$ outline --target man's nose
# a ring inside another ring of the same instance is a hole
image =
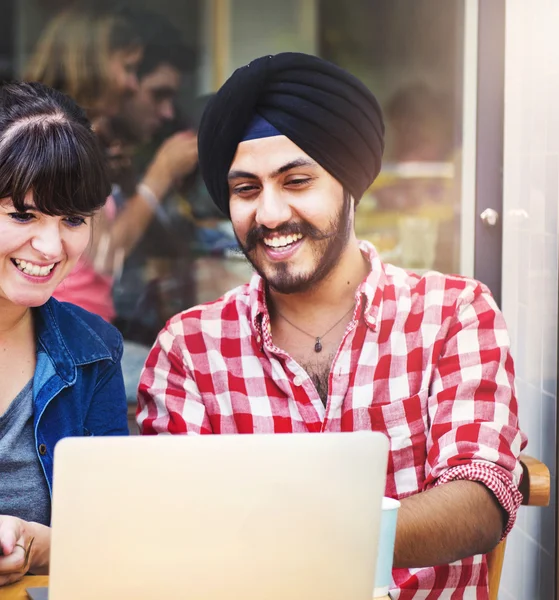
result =
[[[53,260],[59,258],[62,252],[62,238],[58,223],[50,224],[41,226],[31,240],[31,246],[47,260]]]
[[[160,114],[162,119],[170,121],[175,118],[175,110],[173,102],[170,100],[166,100],[168,101],[163,102],[160,109]]]
[[[126,83],[125,87],[129,93],[134,94],[139,91],[139,83],[138,76],[134,73],[127,74]]]
[[[269,229],[275,229],[285,223],[290,221],[292,217],[292,211],[290,206],[283,194],[273,189],[268,188],[264,188],[261,193],[258,199],[258,203],[255,220],[259,225],[263,225]]]

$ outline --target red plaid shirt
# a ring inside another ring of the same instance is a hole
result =
[[[161,332],[149,356],[140,381],[137,418],[142,434],[182,434],[351,431],[370,429],[385,432],[390,440],[386,495],[400,499],[452,480],[466,479],[482,482],[492,491],[509,516],[505,534],[512,528],[521,497],[517,487],[522,473],[518,457],[525,440],[518,427],[517,408],[513,385],[514,371],[504,319],[486,287],[475,280],[431,272],[421,276],[382,263],[372,246],[362,242],[362,250],[369,258],[372,271],[356,292],[356,308],[332,365],[326,409],[309,375],[287,354],[273,344],[262,279],[256,274],[249,284],[236,288],[215,302],[192,308],[174,317]],[[487,598],[487,562],[482,555],[433,568],[394,569],[392,596],[400,599]]]

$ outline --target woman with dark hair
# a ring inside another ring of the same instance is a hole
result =
[[[122,341],[119,333],[101,318],[73,305],[60,303],[51,297],[55,289],[71,271],[89,243],[93,215],[104,205],[110,189],[103,153],[84,113],[69,97],[38,83],[0,83],[0,382],[0,556],[0,587],[21,578],[26,572],[48,573],[50,540],[50,511],[54,446],[62,437],[73,436],[127,434],[127,410],[120,364]]]

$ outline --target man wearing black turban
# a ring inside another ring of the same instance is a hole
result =
[[[380,170],[384,129],[380,108],[373,94],[350,73],[317,57],[290,53],[260,58],[235,71],[206,108],[199,131],[199,161],[204,180],[215,203],[230,218],[240,246],[257,272],[250,282],[212,303],[196,307],[175,316],[161,333],[147,361],[139,389],[138,422],[142,433],[228,433],[352,431],[370,429],[384,432],[390,440],[386,494],[400,500],[392,587],[411,599],[438,596],[461,598],[487,597],[487,564],[484,556],[512,527],[521,498],[519,452],[526,442],[518,427],[512,363],[505,323],[487,288],[474,280],[432,272],[420,276],[383,263],[371,243],[357,241],[354,230],[355,207]]]
[[[384,127],[380,107],[376,99],[363,83],[346,71],[314,56],[292,53],[259,58],[237,71],[215,95],[205,111],[199,130],[200,168],[211,196],[224,214],[229,215],[229,193],[227,175],[238,145],[245,135],[249,125],[256,115],[264,119],[316,161],[348,190],[357,202],[379,173],[384,145]]]

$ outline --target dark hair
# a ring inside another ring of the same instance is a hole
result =
[[[121,11],[138,35],[143,49],[143,57],[138,68],[138,77],[141,78],[152,73],[163,64],[168,64],[183,73],[193,69],[195,65],[194,52],[184,42],[180,31],[167,18],[160,14],[146,9],[128,7]]]
[[[31,189],[37,210],[49,215],[90,215],[104,205],[111,188],[104,156],[99,143],[83,110],[70,97],[39,83],[0,83],[0,198],[11,197],[16,210],[23,212],[25,208],[24,198]]]

